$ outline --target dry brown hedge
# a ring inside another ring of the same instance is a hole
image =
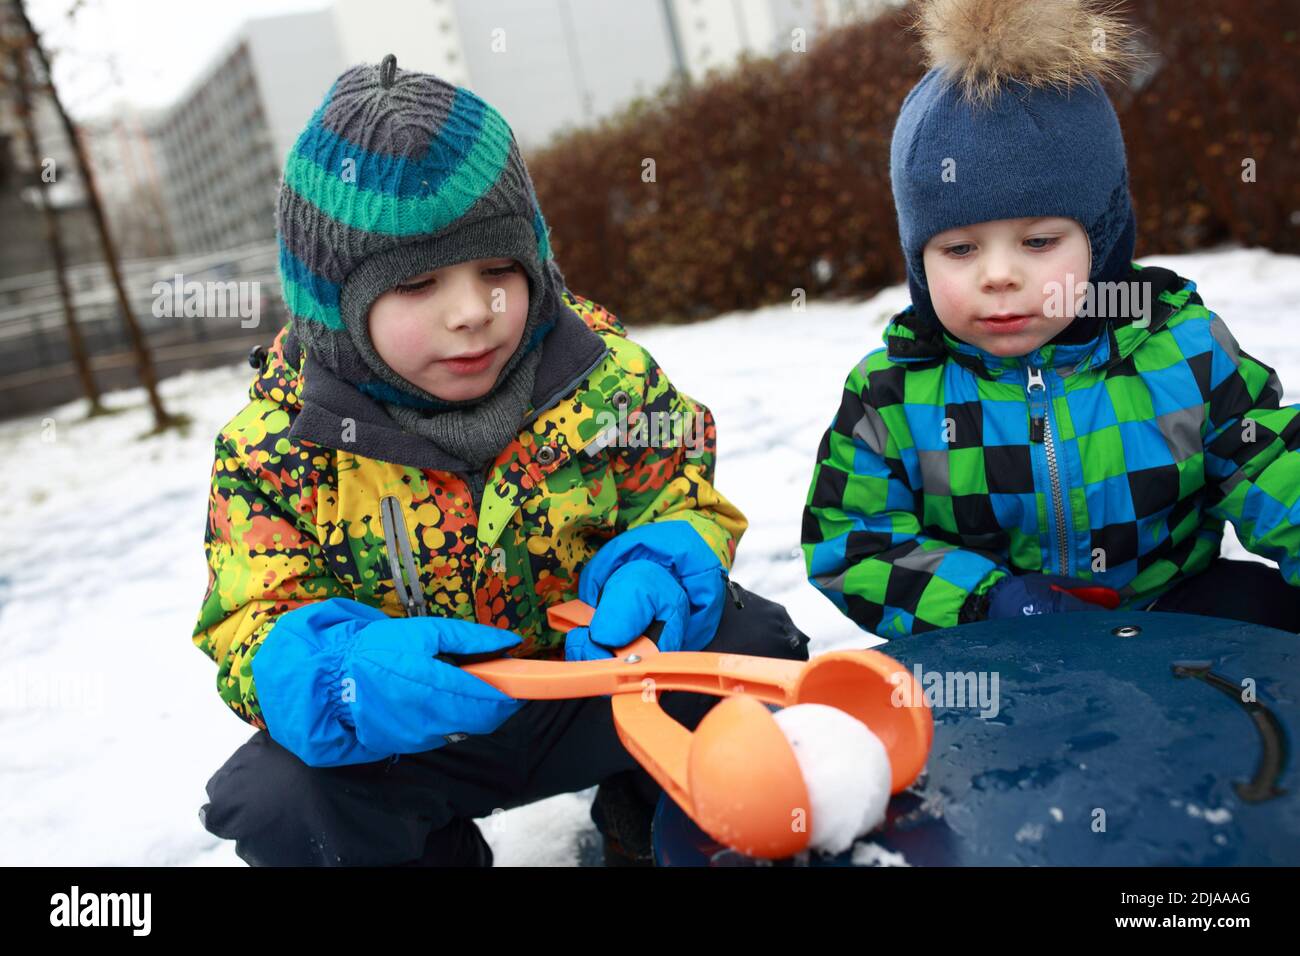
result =
[[[594,128],[567,133],[528,161],[569,287],[602,302],[628,321],[683,321],[785,301],[800,287],[811,297],[860,296],[904,279],[888,175],[889,140],[899,104],[923,71],[915,36],[904,29],[911,12],[906,8],[869,23],[851,25],[828,34],[806,52],[743,62],[736,70],[688,87],[670,87]],[[1139,28],[1155,72],[1110,91],[1125,132],[1139,230],[1138,254],[1182,252],[1225,241],[1300,252],[1300,48],[1293,0],[1256,0],[1248,6],[1224,0],[1129,0],[1124,15]],[[1255,159],[1257,182],[1242,182],[1244,158]],[[643,160],[654,159],[655,183],[643,182]]]

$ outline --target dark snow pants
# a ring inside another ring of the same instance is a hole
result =
[[[1250,560],[1233,560],[1217,557],[1206,571],[1183,580],[1148,606],[1146,610],[1208,615],[1267,626],[1294,633],[1300,633],[1300,588],[1287,583],[1277,568]]]
[[[617,776],[624,787],[630,778],[651,807],[662,790],[617,740],[609,697],[528,702],[490,735],[471,736],[434,750],[367,764],[330,768],[311,768],[261,730],[240,747],[207,782],[208,801],[199,811],[201,822],[214,835],[235,841],[235,854],[251,865],[341,866],[346,865],[492,865],[492,852],[474,819],[562,793],[583,790]],[[806,661],[808,637],[798,631],[783,607],[737,586],[729,596],[715,638],[705,650]],[[719,697],[677,691],[661,693],[660,702],[665,711],[692,731]],[[592,818],[603,831],[601,815]]]

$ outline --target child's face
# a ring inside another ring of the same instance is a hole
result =
[[[448,401],[472,400],[486,394],[519,344],[528,313],[529,293],[527,274],[515,260],[506,258],[470,260],[410,277],[376,299],[369,310],[369,334],[379,356],[402,377],[435,396]]]
[[[1085,232],[1075,219],[1050,217],[997,220],[947,230],[932,237],[923,250],[924,269],[933,305],[941,324],[955,337],[1000,357],[1021,357],[1046,343],[1073,321],[1077,284],[1088,279],[1090,272],[1090,246]],[[1063,304],[1064,308],[1044,308],[1048,302]]]

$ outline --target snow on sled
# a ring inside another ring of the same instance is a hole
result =
[[[1202,616],[1117,611],[1048,616],[971,624],[890,642],[881,649],[911,669],[934,713],[934,740],[925,772],[913,785],[891,799],[884,825],[843,853],[831,857],[811,851],[777,861],[774,865],[1048,865],[1300,865],[1300,798],[1291,747],[1300,726],[1300,636],[1261,626]],[[773,865],[774,861],[748,858],[708,837],[665,795],[655,812],[653,841],[657,866]]]

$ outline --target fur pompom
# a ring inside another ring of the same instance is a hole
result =
[[[1101,79],[1122,77],[1135,66],[1138,56],[1132,45],[1132,30],[1115,15],[1115,0],[922,0],[915,24],[931,65],[942,70],[949,82],[959,84],[968,100],[979,103],[990,101],[1013,80],[1030,86],[1066,89],[1092,75]]]

